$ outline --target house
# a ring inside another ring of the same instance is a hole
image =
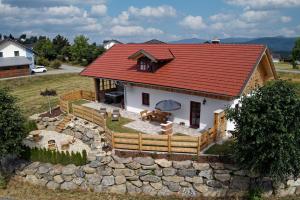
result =
[[[0,78],[11,77],[28,75],[31,73],[31,69],[34,68],[34,54],[35,54],[33,50],[18,42],[14,40],[10,39],[5,39],[0,41]]]
[[[272,57],[273,63],[279,63],[281,59],[281,58],[280,54],[278,54],[272,53]]]
[[[113,40],[104,40],[103,42],[103,46],[107,51],[109,49],[116,44],[121,44],[123,43],[117,40],[111,39]]]
[[[113,47],[82,71],[81,75],[94,78],[96,97],[97,101],[104,101],[104,94],[113,90],[122,90],[124,94],[124,109],[137,113],[144,110],[153,110],[159,101],[171,99],[181,104],[181,109],[171,112],[173,122],[199,129],[199,131],[213,127],[214,120],[214,112],[236,104],[241,95],[246,94],[255,88],[263,85],[266,81],[277,78],[277,76],[270,53],[266,46],[262,45],[234,44],[120,44]],[[234,127],[232,123],[228,122],[227,130],[232,130]]]

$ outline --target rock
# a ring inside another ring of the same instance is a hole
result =
[[[225,182],[230,180],[231,178],[230,174],[215,174],[214,176],[216,180],[218,180],[222,182]]]
[[[154,173],[155,175],[160,177],[163,176],[163,172],[162,169],[158,169],[154,170]]]
[[[109,188],[109,192],[113,193],[122,194],[126,193],[127,189],[126,190],[126,185],[124,184],[120,184],[122,185],[115,185]]]
[[[178,183],[184,181],[184,177],[176,176],[165,176],[163,177],[162,178],[162,179],[168,182],[173,182]]]
[[[109,186],[114,185],[115,181],[114,176],[104,176],[102,179],[102,183],[100,183],[104,186]]]
[[[180,183],[168,182],[164,182],[165,185],[167,185],[168,189],[173,192],[179,192],[181,188],[182,187],[178,184]]]
[[[230,188],[234,189],[243,190],[247,190],[249,188],[250,178],[246,177],[237,176],[233,176],[231,183]]]
[[[131,169],[135,170],[141,168],[141,164],[134,161],[133,162],[126,164],[126,168],[127,166],[130,170]]]
[[[62,173],[62,166],[60,165],[57,165],[53,166],[52,170],[50,170],[49,174],[52,176],[58,175]]]
[[[107,165],[110,167],[116,169],[124,169],[125,167],[125,165],[121,163],[116,163],[113,161],[112,161]]]
[[[191,185],[191,183],[185,181],[178,183],[181,185],[179,186],[186,187],[190,187]]]
[[[103,191],[107,188],[105,188],[101,185],[98,185],[94,186],[94,192],[100,193],[101,192],[105,192]]]
[[[86,177],[87,182],[92,185],[99,185],[101,182],[102,178],[103,177],[97,174],[87,174]]]
[[[135,172],[133,170],[129,169],[125,169],[127,168],[123,169],[115,169],[113,173],[114,176],[118,176],[122,175],[126,177],[130,177],[135,176]]]
[[[71,165],[68,165],[62,168],[62,174],[67,175],[73,175],[75,173],[76,167],[74,164],[69,164]]]
[[[46,129],[46,130],[51,131],[55,131],[56,127],[57,126],[52,125],[48,125]]]
[[[141,188],[137,187],[129,182],[126,182],[127,193],[128,192],[130,194],[137,194],[142,192]]]
[[[163,187],[162,182],[158,182],[154,183],[155,182],[150,182],[150,184],[154,189],[159,190]]]
[[[295,185],[295,187],[300,186],[300,178],[296,179],[298,180],[289,180],[287,181],[287,185],[290,186],[294,187]]]
[[[74,134],[75,138],[80,139],[81,140],[83,136],[80,132],[75,132]]]
[[[37,170],[35,167],[34,169],[30,168],[26,168],[23,172],[26,174],[24,175],[34,175],[37,171]]]
[[[52,176],[49,174],[43,174],[43,179],[47,180],[48,181],[53,181],[53,176]]]
[[[215,180],[209,180],[205,183],[209,186],[215,188],[222,188],[222,184],[219,182]]]
[[[76,169],[75,172],[75,176],[78,177],[83,178],[85,176],[85,172],[81,169]]]
[[[94,132],[88,129],[86,130],[89,130],[85,133],[88,138],[93,139],[94,137]]]
[[[221,168],[221,170],[226,168],[224,168],[224,164],[223,163],[210,163],[210,165],[213,169],[220,170]]]
[[[49,181],[51,182],[48,182],[46,186],[48,189],[55,190],[60,188],[60,184],[57,183],[53,181]]]
[[[89,165],[89,166],[93,168],[96,168],[102,165],[101,164],[99,161],[95,160],[93,161],[91,161]]]
[[[137,157],[133,159],[134,161],[141,164],[142,165],[147,165],[147,166],[155,164],[154,159],[150,157]]]
[[[106,157],[101,157],[99,161],[100,161],[102,165],[105,165],[111,162],[112,159],[111,156],[104,156]]]
[[[139,180],[135,181],[131,181],[132,184],[138,187],[142,187],[143,183]]]
[[[182,170],[178,170],[177,174],[180,176],[185,176],[183,177],[189,176],[187,177],[192,177],[197,175],[197,171],[194,169],[180,169]]]
[[[64,180],[61,175],[57,175],[53,177],[54,182],[58,183],[59,184],[63,183],[64,181]]]
[[[207,186],[203,184],[201,184],[195,183],[194,185],[193,183],[193,188],[194,186],[195,190],[203,194],[204,193],[208,192],[208,186]]]
[[[38,185],[39,183],[39,179],[34,175],[27,175],[25,179],[25,181],[30,183],[34,185]]]
[[[179,193],[184,197],[188,198],[192,198],[197,196],[197,193],[193,187],[184,187],[180,189]]]
[[[126,179],[125,176],[121,175],[122,176],[116,176],[115,179],[115,183],[118,185],[126,183]]]
[[[62,175],[62,177],[64,180],[64,181],[68,182],[73,180],[73,176],[71,175]]]
[[[126,180],[130,181],[134,181],[139,180],[139,176],[129,176],[131,177],[126,177]]]
[[[143,181],[152,182],[156,183],[161,181],[160,177],[152,175],[145,175],[147,176],[142,176],[139,178]]]
[[[290,196],[295,194],[296,190],[296,187],[289,187],[285,189],[280,189],[277,191],[277,195],[280,197]]]
[[[164,168],[163,171],[164,176],[172,176],[176,174],[177,172],[177,170],[173,168]]]
[[[87,174],[92,174],[96,172],[96,169],[91,167],[87,165],[86,164],[83,168],[83,171]]]
[[[114,155],[112,156],[114,160],[118,163],[123,164],[127,164],[132,162],[133,161],[132,157],[125,158],[121,157],[116,156],[118,155]]]
[[[154,170],[159,168],[157,164],[153,164],[155,165],[144,166],[143,164],[142,169],[147,170]]]
[[[196,177],[185,177],[185,181],[192,183],[200,183],[198,184],[203,183],[203,178],[202,177],[198,177],[194,176]]]
[[[109,176],[113,174],[113,169],[109,167],[105,167],[105,169],[103,165],[102,167],[98,168],[97,169],[97,173],[103,176]]]
[[[42,165],[38,168],[37,173],[40,174],[44,174],[49,172],[51,168],[50,169],[49,165]]]
[[[239,170],[239,167],[235,165],[229,164],[224,164],[224,168],[229,170],[234,171]]]
[[[190,160],[185,160],[187,161],[173,161],[173,167],[177,169],[186,169],[191,167],[192,163]]]
[[[73,181],[76,185],[80,186],[80,185],[86,180],[80,177],[76,177],[78,178],[74,178]]]
[[[211,179],[213,179],[213,170],[211,169],[208,170],[200,171],[199,175],[197,176],[204,177],[210,180]]]
[[[245,176],[249,174],[249,171],[245,170],[241,170],[234,172],[234,175],[243,176]]]
[[[210,165],[207,163],[198,163],[194,162],[193,165],[193,167],[194,169],[202,171],[210,169]]]
[[[63,190],[76,190],[78,187],[79,186],[72,182],[65,182],[63,183],[62,183],[60,188]]]
[[[172,192],[167,188],[169,187],[163,186],[161,190],[158,191],[157,195],[160,196],[168,196],[172,195]]]
[[[296,187],[296,192],[295,193],[296,195],[300,195],[300,187]]]
[[[142,192],[147,195],[155,196],[157,193],[157,192],[154,188],[149,185],[146,185],[142,187]]]
[[[166,168],[170,168],[172,165],[172,161],[169,161],[165,159],[156,159],[155,162],[157,164],[161,167]]]
[[[152,170],[146,170],[140,169],[136,171],[138,173],[135,173],[139,176],[144,176],[152,173]]]

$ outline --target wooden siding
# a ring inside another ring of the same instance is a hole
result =
[[[19,76],[25,76],[30,74],[29,65],[26,65],[22,66],[14,66],[2,68],[0,68],[0,78],[16,77]]]

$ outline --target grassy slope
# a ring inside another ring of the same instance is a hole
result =
[[[51,89],[55,89],[57,92],[58,96],[57,96],[52,98],[53,105],[58,104],[58,97],[60,95],[65,92],[73,90],[81,89],[92,90],[93,88],[93,82],[91,78],[83,77],[78,75],[70,74],[66,74],[62,75],[53,75],[36,77],[30,78],[26,78],[10,80],[0,81],[0,87],[8,87],[12,90],[12,94],[19,98],[19,104],[24,111],[25,115],[29,116],[36,113],[47,110],[48,108],[47,100],[44,97],[40,96],[40,91],[46,89],[46,88]]]
[[[293,66],[289,63],[285,63],[282,62],[278,63],[274,63],[274,64],[276,68],[276,69],[291,70],[300,70],[298,69],[293,69]]]

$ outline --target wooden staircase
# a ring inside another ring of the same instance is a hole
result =
[[[73,117],[72,115],[68,114],[68,115],[64,117],[62,121],[60,121],[58,125],[56,127],[55,131],[60,133],[64,130],[67,123],[70,122]]]

